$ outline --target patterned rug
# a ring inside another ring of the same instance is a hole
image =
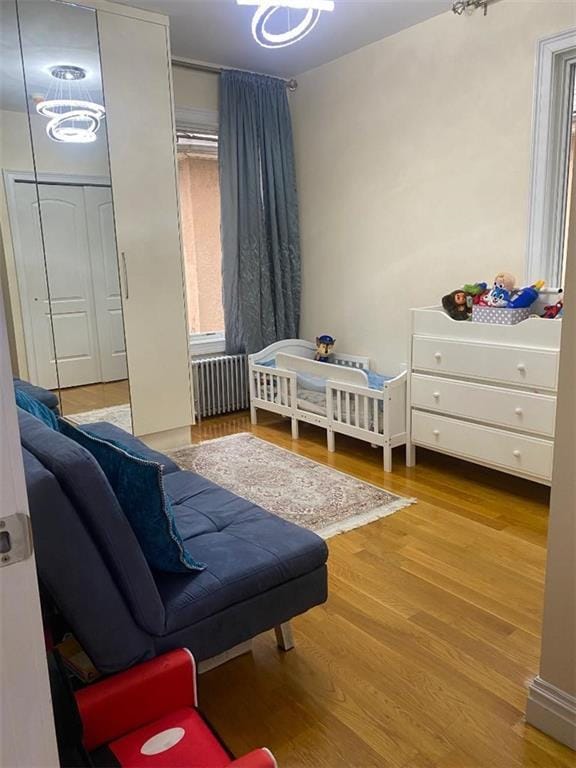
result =
[[[71,415],[66,415],[66,418],[78,424],[87,424],[102,421],[106,421],[115,425],[132,434],[131,406],[129,404],[108,407]]]
[[[415,499],[400,497],[380,488],[266,442],[248,433],[240,433],[167,452],[169,456],[182,468],[192,470],[283,518],[315,531],[324,538],[365,525],[415,503]]]

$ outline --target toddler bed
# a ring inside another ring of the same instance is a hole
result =
[[[328,450],[335,451],[335,434],[344,434],[383,448],[384,470],[390,472],[392,467],[392,448],[406,443],[406,370],[389,377],[371,371],[369,358],[333,353],[330,362],[315,362],[316,345],[304,340],[292,339],[278,342],[249,357],[249,377],[251,422],[257,424],[257,408],[271,411],[291,418],[293,439],[297,439],[299,422],[306,422],[326,429]]]

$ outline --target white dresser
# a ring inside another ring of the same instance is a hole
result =
[[[439,306],[411,310],[411,329],[408,392],[409,441],[407,445],[407,465],[415,464],[415,446],[420,446],[546,484],[551,483],[561,325],[562,321],[532,318],[513,326],[454,321]]]

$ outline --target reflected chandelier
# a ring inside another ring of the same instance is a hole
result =
[[[237,0],[237,5],[244,5],[257,6],[252,22],[252,34],[257,43],[264,48],[282,48],[298,42],[311,32],[316,25],[322,12],[334,10],[334,0]],[[281,32],[271,32],[269,26],[270,19],[281,9],[293,9],[306,11],[300,22],[291,27],[289,18],[287,31]]]
[[[49,120],[46,129],[47,134],[52,141],[68,143],[93,143],[97,138],[96,133],[105,114],[105,107],[92,101],[86,88],[81,85],[81,81],[86,77],[86,71],[80,67],[69,65],[59,65],[50,69],[50,75],[58,81],[56,86],[50,88],[46,97],[36,103],[36,111]]]

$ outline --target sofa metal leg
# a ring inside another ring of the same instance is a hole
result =
[[[290,623],[286,622],[274,628],[278,647],[284,651],[291,650],[294,646],[292,630]]]

